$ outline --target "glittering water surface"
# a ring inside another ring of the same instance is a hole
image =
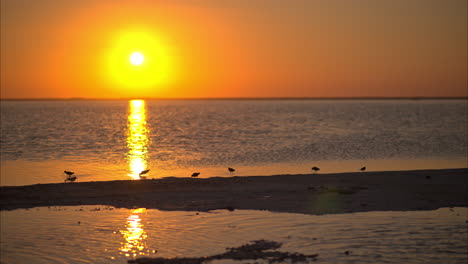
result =
[[[125,263],[129,259],[141,256],[168,257],[197,257],[223,253],[226,247],[236,247],[253,240],[266,239],[284,243],[279,251],[296,252],[307,254],[319,254],[318,263],[464,263],[468,260],[467,219],[467,208],[444,208],[432,211],[404,212],[373,212],[317,216],[259,211],[237,210],[233,212],[223,211],[215,211],[211,213],[181,212],[172,212],[143,209],[118,209],[102,206],[91,206],[36,208],[28,210],[0,211],[1,221],[0,261],[5,264],[39,263]],[[349,255],[343,253],[349,251]]]
[[[79,181],[126,179],[139,179],[141,170],[150,169],[149,178],[169,176],[188,177],[194,172],[201,172],[200,177],[219,176],[230,176],[227,167],[237,168],[236,175],[266,175],[292,173],[309,173],[311,166],[319,166],[322,173],[354,171],[365,165],[370,170],[387,170],[466,167],[468,113],[466,100],[245,100],[157,100],[109,101],[59,100],[55,101],[1,101],[1,185],[20,185],[64,181],[63,170],[75,171]]]

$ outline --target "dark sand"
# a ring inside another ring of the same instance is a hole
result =
[[[218,209],[249,209],[311,214],[343,213],[369,211],[408,210],[430,210],[442,207],[461,206],[468,206],[468,169],[457,169],[377,172],[328,174],[258,176],[246,177],[219,177],[203,179],[189,178],[170,178],[135,181],[84,182],[30,185],[26,186],[0,187],[0,210],[7,210],[45,206],[86,205],[107,205],[130,208],[140,207],[164,210],[179,210],[206,211]]]
[[[145,264],[200,264],[217,260],[229,259],[238,261],[245,260],[267,259],[269,263],[285,263],[285,260],[289,260],[292,264],[298,262],[302,263],[311,261],[315,261],[319,254],[306,255],[299,253],[293,253],[276,251],[283,245],[281,243],[273,241],[262,240],[258,240],[241,246],[227,249],[225,253],[209,256],[200,257],[164,258],[147,258],[143,257],[135,260],[129,260],[128,263]]]

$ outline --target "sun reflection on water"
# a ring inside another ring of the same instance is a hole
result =
[[[129,103],[129,107],[127,139],[127,144],[128,150],[127,157],[130,171],[128,175],[134,179],[140,179],[139,173],[146,169],[147,169],[148,151],[149,139],[148,137],[149,131],[146,125],[146,115],[145,100],[131,100]]]
[[[141,214],[146,212],[146,208],[139,208],[131,211],[131,215],[127,219],[126,230],[121,230],[120,232],[125,240],[122,244],[120,248],[121,253],[128,257],[135,257],[139,255],[144,255],[150,252],[146,243],[147,235],[146,231],[142,228],[145,226],[141,223],[140,213]]]

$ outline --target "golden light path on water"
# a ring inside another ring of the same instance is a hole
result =
[[[128,149],[127,158],[129,165],[129,172],[128,176],[132,177],[134,179],[140,179],[139,173],[147,169],[148,153],[149,138],[148,137],[148,129],[146,125],[146,115],[145,100],[131,100],[129,103],[129,107],[127,139],[127,145]]]
[[[146,251],[148,251],[146,243],[147,234],[143,228],[144,226],[141,222],[140,214],[146,213],[146,208],[140,208],[131,210],[131,215],[127,219],[126,230],[121,230],[120,232],[125,240],[122,244],[120,248],[121,253],[128,257],[135,257],[139,255],[145,255]],[[147,249],[145,252],[145,248]]]
[[[127,175],[135,179],[140,179],[140,172],[147,169],[149,137],[148,136],[149,131],[146,125],[146,115],[145,100],[129,100],[129,106],[127,140],[127,145],[128,149],[127,158],[129,166],[129,174]],[[121,230],[120,232],[125,240],[120,248],[121,253],[128,257],[135,257],[138,255],[144,255],[145,253],[147,235],[141,222],[140,214],[145,213],[147,209],[143,208],[131,210],[131,214],[127,219],[126,230]]]

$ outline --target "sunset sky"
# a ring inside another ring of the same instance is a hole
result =
[[[467,38],[467,0],[207,0],[203,1],[179,0],[164,1],[150,0],[1,0],[1,98],[72,98],[173,97],[178,98],[225,97],[404,97],[467,96],[467,76],[468,71]],[[145,58],[140,65],[131,64],[130,55],[139,51]]]

